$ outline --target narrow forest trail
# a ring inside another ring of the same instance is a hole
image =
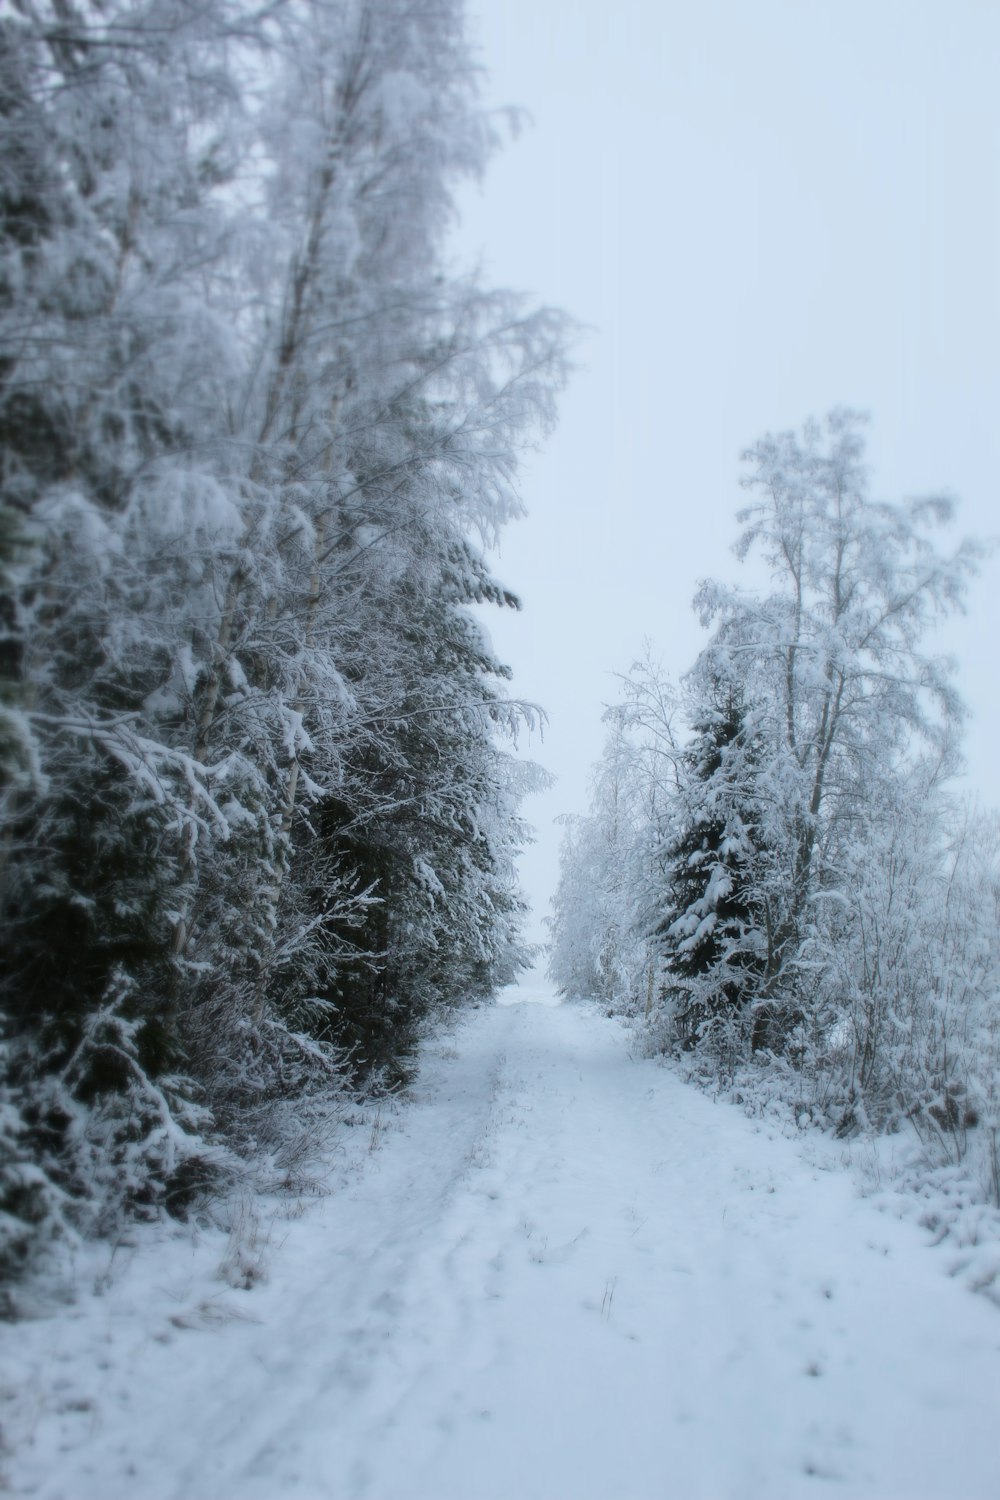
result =
[[[270,1281],[248,1293],[225,1293],[244,1315],[168,1333],[117,1320],[109,1293],[103,1363],[85,1407],[71,1395],[82,1379],[67,1344],[51,1361],[71,1399],[39,1410],[33,1439],[9,1465],[14,1493],[64,1500],[494,1500],[784,1500],[830,1493],[848,1500],[993,1500],[1000,1492],[1000,1312],[953,1283],[916,1231],[859,1200],[831,1145],[790,1142],[684,1085],[667,1070],[629,1057],[627,1033],[615,1022],[580,1006],[518,1002],[474,1011],[429,1051],[413,1100],[402,1106],[361,1172],[291,1226],[273,1254]]]

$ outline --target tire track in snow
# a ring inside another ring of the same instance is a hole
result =
[[[443,1337],[422,1382],[369,1437],[364,1500],[531,1500],[685,1497],[795,1497],[832,1483],[846,1497],[993,1496],[1000,1491],[1000,1464],[981,1438],[991,1427],[998,1388],[1000,1329],[994,1313],[949,1284],[908,1227],[886,1220],[856,1198],[833,1145],[818,1143],[810,1166],[797,1147],[681,1085],[668,1071],[629,1059],[621,1030],[590,1011],[518,1008],[490,1127],[491,1151],[451,1206],[449,1272],[463,1260],[465,1280],[454,1280],[461,1315],[454,1330],[493,1355],[477,1363]],[[488,1212],[474,1201],[483,1189],[492,1195]]]
[[[1000,1466],[993,1437],[1000,1389],[1000,1322],[995,1308],[951,1283],[914,1231],[858,1200],[830,1142],[803,1149],[686,1087],[665,1068],[628,1058],[628,1036],[618,1024],[581,1007],[520,1004],[472,1011],[450,1037],[428,1049],[420,1081],[358,1179],[292,1225],[267,1283],[245,1302],[258,1321],[158,1342],[146,1335],[124,1359],[133,1387],[98,1403],[90,1433],[19,1491],[46,1500],[589,1500],[792,1500],[830,1491],[845,1500],[992,1500],[1000,1491]]]
[[[241,1500],[267,1500],[285,1492],[340,1496],[367,1492],[368,1453],[380,1447],[380,1437],[438,1361],[440,1349],[460,1340],[469,1321],[461,1286],[444,1275],[462,1241],[464,1216],[454,1210],[486,1163],[511,1016],[498,1008],[476,1014],[458,1031],[467,1044],[461,1052],[446,1043],[428,1050],[415,1098],[406,1102],[359,1185],[343,1208],[341,1223],[331,1237],[338,1256],[337,1271],[328,1277],[332,1294],[303,1299],[299,1285],[293,1293],[305,1315],[294,1347],[313,1351],[294,1369],[290,1398],[263,1418],[267,1436],[225,1481]],[[194,1464],[176,1489],[177,1500],[198,1500],[204,1480]],[[239,1453],[238,1433],[234,1435],[229,1454]],[[217,1492],[207,1488],[204,1500],[213,1500]]]

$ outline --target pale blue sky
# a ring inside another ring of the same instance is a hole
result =
[[[521,616],[489,619],[495,642],[516,670],[515,691],[546,706],[552,721],[537,757],[560,777],[555,792],[528,805],[541,837],[523,870],[540,919],[555,880],[556,812],[585,810],[588,771],[603,742],[601,705],[615,696],[612,671],[626,669],[648,635],[675,675],[689,667],[703,640],[689,604],[699,577],[732,573],[740,450],[768,429],[787,428],[842,402],[870,410],[874,489],[882,499],[946,489],[960,499],[960,528],[981,534],[1000,529],[1000,5],[969,0],[745,0],[617,0],[470,0],[489,103],[523,105],[534,123],[496,159],[482,189],[464,194],[460,255],[482,257],[489,282],[530,290],[593,326],[556,435],[526,470],[523,491],[531,515],[507,533],[497,571],[525,600]],[[963,662],[962,685],[974,713],[967,744],[970,783],[998,803],[1000,560],[974,590],[969,616],[941,637]]]

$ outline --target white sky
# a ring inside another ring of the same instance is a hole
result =
[[[481,258],[488,283],[530,291],[592,326],[555,435],[525,470],[523,492],[530,516],[507,533],[497,572],[524,600],[523,614],[488,617],[496,647],[515,669],[514,693],[541,702],[551,717],[544,744],[531,750],[560,779],[554,791],[527,804],[540,838],[522,872],[540,922],[556,879],[559,812],[586,810],[588,773],[603,744],[602,705],[617,697],[612,673],[627,669],[648,636],[674,677],[688,669],[704,640],[689,603],[700,577],[737,574],[733,557],[740,451],[767,430],[786,429],[842,403],[870,411],[873,494],[886,499],[944,490],[959,498],[961,532],[1000,533],[1000,3],[980,0],[615,0],[469,0],[490,105],[523,105],[534,123],[496,158],[483,188],[463,195],[459,255]],[[961,685],[974,714],[967,737],[968,783],[998,803],[1000,560],[974,586],[968,618],[943,631],[939,645],[961,659]]]

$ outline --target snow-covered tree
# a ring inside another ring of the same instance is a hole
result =
[[[25,0],[0,21],[0,413],[5,509],[0,519],[0,690],[8,1091],[18,1165],[5,1201],[19,1224],[61,1193],[66,1225],[95,1223],[118,1203],[141,1212],[182,1205],[226,1147],[266,1149],[307,1096],[343,1086],[345,1043],[356,1043],[355,1066],[390,1065],[418,1016],[473,986],[485,991],[521,959],[513,856],[522,838],[517,781],[502,742],[531,711],[506,700],[505,671],[468,611],[473,601],[514,602],[492,576],[485,551],[520,508],[514,481],[520,447],[549,422],[563,372],[564,320],[445,273],[443,253],[457,179],[482,168],[493,141],[477,101],[460,0],[324,0],[249,9],[238,0]]]
[[[759,497],[739,516],[745,526],[736,550],[742,558],[757,550],[771,570],[772,589],[760,596],[710,583],[701,587],[695,606],[715,632],[702,657],[703,668],[741,684],[745,701],[753,707],[760,757],[755,772],[760,800],[771,810],[761,834],[769,852],[768,875],[755,892],[767,937],[767,977],[757,1034],[759,1043],[779,1045],[810,1006],[808,979],[800,964],[802,945],[819,914],[818,902],[865,831],[882,785],[892,790],[920,745],[931,746],[943,769],[952,763],[960,709],[947,663],[925,653],[922,637],[940,614],[959,605],[979,551],[971,542],[946,555],[934,548],[932,529],[950,519],[954,507],[942,497],[895,505],[869,499],[860,417],[836,410],[823,428],[811,423],[800,439],[790,433],[764,439],[746,455],[752,469],[744,483]]]
[[[688,686],[695,700],[693,734],[680,759],[677,790],[670,809],[674,831],[666,850],[658,896],[662,912],[655,927],[655,940],[664,968],[664,995],[669,1001],[678,1035],[689,1045],[704,1038],[716,1020],[726,1028],[744,1024],[761,976],[764,944],[753,891],[761,866],[753,725],[738,687],[713,677],[697,691],[693,678]]]
[[[644,787],[639,758],[625,731],[620,714],[610,714],[611,729],[601,761],[595,769],[589,816],[568,819],[560,856],[560,878],[552,903],[549,974],[563,994],[599,1000],[617,1010],[632,1011],[647,1003],[652,982],[652,957],[642,919],[640,849],[646,827],[643,801]]]
[[[952,504],[939,498],[892,506],[869,498],[861,418],[838,410],[823,425],[762,440],[747,454],[754,503],[741,513],[740,556],[756,551],[770,570],[770,586],[756,592],[705,583],[695,601],[713,635],[684,680],[683,716],[661,672],[642,662],[624,679],[622,701],[612,712],[622,738],[614,763],[628,767],[629,851],[618,850],[611,872],[598,856],[603,823],[597,806],[567,840],[554,924],[558,971],[584,992],[602,994],[593,954],[613,925],[605,905],[609,890],[654,978],[653,1044],[689,1048],[710,1078],[737,1078],[741,1097],[752,1097],[765,1068],[768,1093],[843,1131],[912,1125],[934,1162],[972,1160],[983,1192],[998,1202],[998,1042],[997,851],[995,819],[965,812],[949,793],[962,714],[948,664],[928,651],[927,636],[936,619],[960,604],[983,549],[968,541],[949,553],[936,544],[935,530],[952,517]]]
[[[203,518],[220,485],[214,471],[219,406],[232,365],[229,340],[205,298],[205,269],[221,243],[213,182],[200,160],[227,123],[233,99],[217,51],[233,12],[221,6],[53,4],[21,4],[2,19],[3,222],[0,243],[0,424],[6,505],[15,512],[20,548],[7,572],[10,691],[26,751],[3,799],[3,922],[7,950],[2,1002],[8,1018],[8,1076],[22,1162],[10,1192],[22,1224],[54,1192],[77,1221],[116,1198],[138,1208],[177,1187],[191,1153],[189,1089],[176,1076],[177,1046],[164,1023],[163,991],[169,987],[172,884],[178,873],[177,839],[218,818],[218,799],[182,749],[163,740],[144,707],[176,651],[190,569],[220,522]]]

